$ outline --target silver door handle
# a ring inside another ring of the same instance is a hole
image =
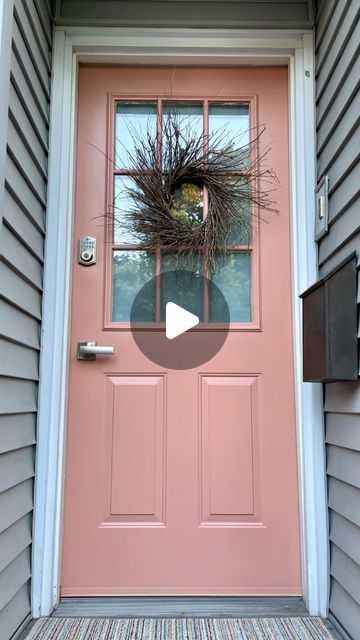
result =
[[[115,350],[113,346],[103,346],[97,345],[97,343],[93,341],[82,341],[78,342],[77,355],[77,360],[96,360],[97,355],[115,355]]]

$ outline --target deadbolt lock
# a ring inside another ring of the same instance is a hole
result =
[[[96,263],[96,239],[90,236],[85,236],[79,239],[79,244],[78,261],[80,265],[89,266]]]

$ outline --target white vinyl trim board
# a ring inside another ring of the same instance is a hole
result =
[[[62,532],[63,488],[67,403],[72,237],[74,209],[75,130],[77,87],[77,68],[79,62],[153,65],[170,64],[239,66],[288,64],[289,72],[292,232],[294,344],[302,552],[303,591],[308,611],[314,615],[326,615],[328,599],[328,550],[322,398],[320,385],[302,383],[302,321],[299,294],[316,280],[316,251],[313,238],[314,226],[315,151],[314,96],[314,54],[312,33],[287,30],[143,29],[72,27],[55,31],[51,118],[48,208],[44,295],[44,307],[35,499],[32,594],[32,612],[34,617],[49,615],[59,602]]]

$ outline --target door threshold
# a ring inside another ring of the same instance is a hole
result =
[[[147,618],[151,617],[168,618],[189,618],[228,618],[287,617],[303,617],[309,615],[301,596],[248,596],[185,596],[159,596],[119,597],[95,596],[93,597],[71,597],[61,598],[58,608],[53,612],[52,616],[57,617],[112,618]]]

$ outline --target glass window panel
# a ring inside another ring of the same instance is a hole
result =
[[[227,239],[227,245],[232,246],[245,246],[251,244],[252,230],[250,225],[250,220],[248,225],[237,224],[239,223],[233,224]]]
[[[230,322],[248,323],[252,321],[251,298],[251,252],[243,251],[230,252],[225,255],[219,255],[216,260],[215,270],[212,276],[212,280],[221,291],[227,302],[230,314]],[[214,291],[210,292],[209,309],[209,316],[210,322],[223,322],[225,319],[221,317],[219,301]]]
[[[183,136],[186,138],[200,137],[203,133],[203,104],[181,103],[172,103],[164,104],[163,111],[163,123],[165,128],[169,114],[173,117],[175,117],[181,128]]]
[[[248,146],[250,142],[250,130],[249,105],[245,104],[209,104],[209,130],[210,140],[219,141],[219,146],[224,146],[224,143],[234,141],[234,148],[238,149],[245,147],[241,152],[239,156],[239,164],[242,163],[248,164]]]
[[[114,322],[128,322],[130,318],[131,307],[136,296],[140,289],[147,281],[155,276],[155,257],[153,253],[144,251],[113,251],[113,311],[112,318]],[[140,322],[151,322],[155,320],[155,280],[153,290],[149,289],[149,294],[148,299],[144,300],[143,306],[139,311],[139,317],[134,320]]]
[[[233,223],[231,227],[230,231],[226,238],[221,243],[228,246],[250,246],[252,239],[252,230],[251,226],[252,222],[249,213],[243,212],[245,222],[244,224],[240,223]]]
[[[200,258],[196,256],[177,256],[169,254],[162,256],[161,272],[172,272],[161,280],[161,318],[164,322],[166,314],[166,303],[173,302],[198,316],[201,320],[203,317],[203,302],[202,273],[202,266]]]
[[[131,160],[131,156],[134,151],[134,140],[144,138],[148,131],[154,139],[156,139],[157,125],[157,105],[154,103],[126,103],[118,102],[116,109],[115,146],[115,164],[117,169],[131,169],[132,165]]]
[[[199,227],[203,221],[203,200],[204,198],[203,189],[193,184],[188,183],[184,183],[174,191],[173,195],[171,212],[174,217],[178,219],[191,228]]]
[[[134,203],[129,193],[129,189],[135,189],[135,182],[129,176],[115,176],[114,185],[114,244],[138,244],[139,240],[135,234],[131,232],[129,221],[127,215],[134,207]]]

